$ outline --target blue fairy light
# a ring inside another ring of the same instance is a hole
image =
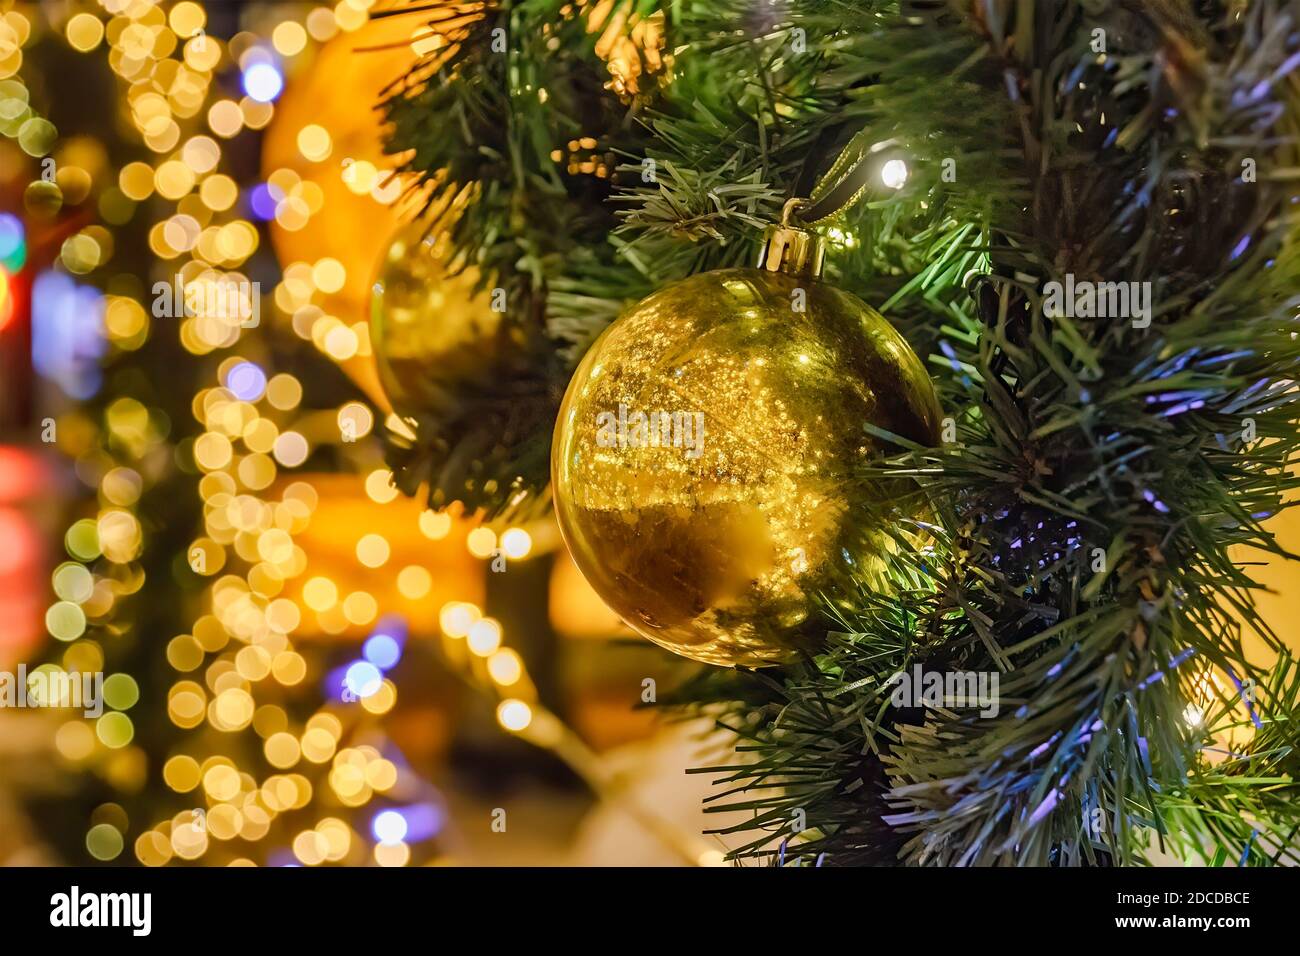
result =
[[[248,402],[254,402],[261,398],[266,388],[267,382],[266,375],[259,366],[249,361],[240,361],[230,368],[225,377],[225,385],[236,398]]]
[[[363,646],[363,658],[381,670],[388,670],[395,666],[401,658],[402,648],[398,641],[389,634],[381,632],[373,635],[367,639]]]
[[[344,677],[344,686],[351,694],[360,699],[367,698],[378,692],[383,683],[383,677],[381,671],[373,664],[365,660],[355,662],[349,666]]]
[[[274,64],[267,62],[258,62],[250,65],[243,73],[243,88],[249,97],[259,102],[269,103],[275,100],[283,90],[283,78]]]

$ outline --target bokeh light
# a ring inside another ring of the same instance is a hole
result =
[[[283,79],[279,71],[272,63],[258,62],[251,65],[244,71],[242,84],[245,91],[252,99],[262,103],[272,102],[278,97],[283,89]]]

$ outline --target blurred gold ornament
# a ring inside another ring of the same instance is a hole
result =
[[[294,602],[302,616],[294,628],[294,642],[318,639],[355,640],[371,632],[379,615],[398,614],[415,633],[436,633],[439,608],[453,599],[483,605],[485,584],[481,564],[465,549],[465,536],[473,525],[459,516],[446,515],[445,530],[435,538],[430,533],[425,502],[396,493],[391,500],[375,500],[369,482],[353,474],[299,474],[272,490],[275,498],[283,497],[283,488],[295,483],[311,486],[311,522],[293,537],[293,546],[303,562],[301,572],[290,581],[279,595]],[[381,540],[383,563],[377,570],[363,562],[366,544]],[[377,483],[387,490],[386,480]]]
[[[472,267],[448,275],[449,235],[443,221],[429,231],[426,219],[401,230],[381,262],[373,284],[371,315],[371,339],[383,388],[396,411],[405,414],[442,407],[466,381],[489,385],[495,369],[501,369],[500,358],[517,343],[518,331],[505,321],[504,310],[493,311],[490,290],[475,290],[479,272]]]
[[[327,257],[339,261],[344,271],[342,286],[316,297],[316,304],[348,325],[365,320],[369,302],[369,286],[376,264],[402,217],[393,196],[402,191],[392,179],[396,158],[384,154],[382,113],[378,108],[389,86],[405,75],[418,58],[409,43],[419,21],[399,17],[372,20],[353,32],[342,33],[321,47],[306,71],[290,78],[263,141],[262,176],[269,181],[279,170],[291,171],[289,194],[278,198],[277,217],[270,223],[271,239],[282,266],[305,261],[309,266]],[[371,356],[362,353],[339,363],[343,369],[373,399],[383,402]]]
[[[814,603],[849,561],[860,571],[878,568],[889,543],[884,529],[864,527],[865,485],[850,480],[854,467],[886,449],[883,442],[862,430],[865,422],[925,445],[937,444],[940,410],[931,382],[916,354],[882,316],[860,300],[816,280],[821,260],[820,240],[798,230],[779,228],[771,232],[763,268],[722,270],[696,275],[653,294],[616,321],[589,350],[572,379],[560,411],[552,457],[553,495],[561,531],[578,567],[605,601],[643,636],[681,655],[713,664],[753,666],[790,660],[798,648],[814,648],[826,631]]]

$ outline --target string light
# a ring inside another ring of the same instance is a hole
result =
[[[392,810],[386,810],[375,815],[372,825],[372,831],[376,840],[383,844],[395,844],[403,842],[407,836],[408,826],[406,819],[399,812]]]
[[[903,160],[895,158],[885,162],[881,169],[881,180],[886,187],[892,189],[901,189],[905,184],[909,175],[908,167]]]
[[[502,639],[502,631],[499,623],[491,618],[482,618],[472,625],[467,635],[467,645],[472,653],[480,657],[489,657],[500,648]]]
[[[532,548],[532,540],[527,531],[521,528],[509,528],[501,535],[500,544],[502,552],[509,558],[519,560],[527,557]]]
[[[270,62],[258,62],[250,65],[243,73],[243,88],[248,95],[258,102],[267,103],[274,101],[283,90],[283,79],[278,69]]]
[[[532,723],[533,717],[532,709],[526,702],[511,697],[501,702],[497,709],[497,718],[502,727],[513,733],[521,733]]]

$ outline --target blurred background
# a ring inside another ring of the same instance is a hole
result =
[[[402,235],[404,186],[382,149],[380,96],[436,38],[415,18],[372,19],[374,0],[313,3],[129,0],[0,1],[0,864],[707,865],[721,863],[725,842],[701,832],[719,822],[701,811],[710,782],[685,770],[730,756],[730,742],[703,723],[665,720],[657,698],[694,666],[630,636],[569,563],[549,518],[489,529],[453,508],[435,512],[391,487],[378,434],[397,423],[380,387],[369,337],[372,286],[386,254]],[[102,675],[102,713],[87,713],[57,676]],[[451,289],[433,305],[451,314],[466,296]]]

